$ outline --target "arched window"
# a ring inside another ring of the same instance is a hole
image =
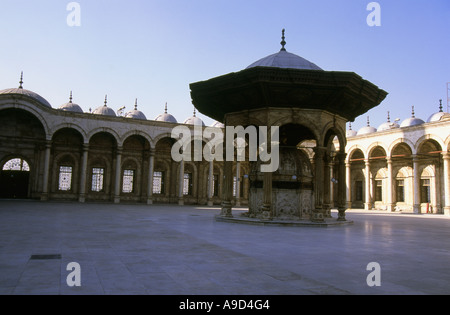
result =
[[[24,171],[29,172],[30,170],[30,168],[27,162],[24,160],[20,158],[15,158],[6,162],[3,166],[2,170],[7,171]]]

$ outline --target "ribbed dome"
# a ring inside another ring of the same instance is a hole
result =
[[[425,123],[422,119],[418,118],[415,117],[414,109],[414,105],[412,108],[412,117],[404,120],[400,125],[401,128],[406,127],[408,127],[420,125]]]
[[[105,101],[104,105],[97,108],[93,111],[93,114],[109,116],[111,116],[115,117],[116,115],[115,111],[107,106],[107,97],[105,97]]]
[[[155,119],[156,121],[160,121],[173,123],[177,123],[177,122],[176,118],[172,115],[167,113],[167,104],[166,102],[165,108],[165,112],[162,114],[158,115]]]
[[[145,115],[140,111],[137,108],[137,100],[136,98],[135,105],[135,106],[133,110],[126,113],[125,117],[128,118],[136,119],[145,120],[147,119]]]
[[[79,105],[72,102],[72,91],[70,94],[69,102],[62,105],[57,109],[59,109],[64,111],[68,111],[73,112],[83,113],[83,111],[81,107]]]
[[[270,55],[259,60],[253,63],[247,67],[247,69],[255,67],[268,67],[285,68],[296,69],[319,70],[323,70],[315,64],[297,55],[290,53],[286,51],[280,51],[280,52]]]
[[[283,28],[282,35],[282,43],[281,41],[282,48],[278,53],[272,54],[257,61],[248,66],[247,68],[260,67],[271,67],[284,68],[310,70],[323,70],[315,64],[297,55],[287,52],[284,47],[286,44],[284,34],[285,30]]]
[[[20,84],[18,88],[14,88],[6,89],[0,91],[0,95],[17,95],[24,96],[38,102],[44,106],[51,108],[53,108],[52,107],[48,101],[37,93],[22,88],[23,80],[23,71],[21,74],[20,83],[19,81]]]
[[[196,112],[194,108],[194,111],[193,116],[192,116],[188,118],[184,121],[184,124],[188,124],[195,125],[205,126],[204,122],[200,119],[201,118],[196,117]]]

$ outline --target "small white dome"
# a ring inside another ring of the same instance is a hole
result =
[[[82,113],[83,113],[83,111],[79,105],[71,102],[68,102],[68,103],[61,105],[58,109],[65,111],[75,112]]]
[[[165,112],[162,114],[158,115],[155,119],[157,121],[168,122],[173,123],[177,123],[177,121],[175,117],[167,112],[167,102],[165,105]]]
[[[223,123],[216,121],[212,124],[211,123],[211,127],[218,128],[225,128],[225,125]]]
[[[411,118],[405,119],[400,125],[401,128],[406,127],[408,127],[420,125],[425,123],[422,119],[418,118],[415,117],[414,106],[412,108],[412,114]]]
[[[137,99],[136,99],[134,108],[133,110],[126,113],[125,117],[128,118],[136,119],[145,120],[147,119],[145,115],[140,111],[137,108]]]
[[[44,98],[38,94],[32,91],[24,89],[22,85],[23,83],[23,73],[22,71],[21,75],[18,88],[14,88],[6,89],[0,91],[0,95],[8,95],[6,94],[13,95],[19,95],[27,97],[32,99],[47,107],[52,108],[52,107],[48,101]]]
[[[364,127],[358,130],[357,135],[364,135],[373,133],[377,132],[377,129],[375,127],[367,126],[365,127]]]
[[[205,126],[204,122],[200,119],[201,118],[196,117],[196,111],[194,108],[193,116],[192,116],[188,118],[184,121],[184,124],[189,124],[194,125]]]
[[[71,90],[70,95],[69,102],[62,105],[57,109],[59,109],[64,111],[68,111],[73,112],[83,113],[83,111],[79,105],[72,102],[72,92]]]
[[[116,115],[115,111],[107,106],[107,97],[105,97],[105,101],[104,105],[97,108],[91,113],[99,115],[111,116],[115,117]]]
[[[354,130],[347,130],[346,133],[346,137],[352,137],[357,135],[357,132]]]
[[[389,130],[393,129],[398,128],[401,126],[395,122],[397,121],[397,120],[392,123],[390,120],[390,113],[388,112],[387,122],[384,123],[379,126],[377,130],[378,132],[383,131]]]
[[[440,101],[439,112],[435,113],[428,118],[427,122],[437,122],[442,120],[445,119],[445,120],[450,119],[450,113],[443,112],[442,101],[441,99]]]
[[[367,126],[363,127],[362,128],[358,130],[357,135],[365,135],[377,132],[377,129],[374,127],[370,126],[369,116],[368,118],[367,116]]]

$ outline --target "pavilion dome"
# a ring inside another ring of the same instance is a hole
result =
[[[111,116],[115,117],[116,115],[115,111],[109,107],[107,105],[107,98],[105,95],[105,101],[104,105],[97,108],[91,113],[99,115]]]
[[[194,125],[205,126],[204,122],[200,119],[201,118],[196,117],[196,111],[194,108],[194,111],[193,116],[192,116],[188,118],[184,121],[184,124],[189,124]]]
[[[390,115],[388,111],[388,118],[386,122],[382,124],[378,127],[377,131],[384,131],[393,129],[400,128],[400,125],[394,121],[393,124],[390,120]]]
[[[370,126],[369,116],[367,119],[367,126],[363,127],[362,128],[358,130],[357,135],[365,135],[377,132],[377,129],[374,127]]]
[[[441,99],[440,101],[440,111],[436,113],[435,113],[428,118],[427,122],[436,122],[440,121],[444,119],[450,119],[450,113],[443,112],[442,101]]]
[[[59,109],[65,111],[74,112],[83,113],[83,111],[81,107],[79,105],[72,102],[72,91],[70,94],[69,102],[62,105],[57,109]]]
[[[157,121],[168,122],[173,123],[177,123],[177,121],[175,117],[167,112],[167,104],[166,102],[165,108],[165,112],[162,114],[158,115],[155,119]]]
[[[137,109],[137,98],[135,104],[135,105],[133,110],[126,113],[125,117],[128,118],[144,120],[148,120],[147,119],[143,112],[142,112]]]
[[[25,89],[22,87],[23,81],[23,72],[21,75],[20,84],[18,88],[12,88],[1,90],[0,91],[0,95],[17,95],[24,96],[38,102],[44,106],[49,108],[53,108],[52,107],[48,101],[44,98],[38,94],[32,91]]]
[[[282,68],[310,70],[323,70],[315,64],[299,56],[292,53],[287,52],[284,47],[286,44],[284,34],[285,30],[283,28],[282,35],[282,41],[281,43],[282,47],[280,51],[274,54],[272,54],[257,61],[248,66],[247,69],[257,67],[271,67]]]
[[[425,123],[422,119],[418,118],[415,117],[414,108],[413,106],[412,113],[412,117],[404,120],[400,125],[401,128],[406,127],[408,127],[420,125]]]

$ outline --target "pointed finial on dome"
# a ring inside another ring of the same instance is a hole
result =
[[[282,40],[280,44],[282,45],[282,49],[281,47],[280,51],[286,51],[285,47],[284,46],[286,45],[285,36],[285,29],[282,29]]]
[[[350,121],[349,124],[349,130],[352,130],[352,125]]]
[[[390,123],[390,113],[388,110],[387,122]]]
[[[415,113],[414,106],[412,106],[412,118],[415,118]]]
[[[21,90],[23,88],[22,83],[23,85],[23,72],[22,70],[20,79],[19,84],[20,84],[19,87]]]
[[[135,100],[135,108],[133,109],[137,110],[137,97]]]
[[[439,112],[443,112],[442,99],[438,100],[440,101],[440,103],[439,110],[440,108]]]
[[[194,117],[196,117],[196,109],[194,107],[193,116]]]
[[[69,103],[72,103],[72,91],[70,91]]]
[[[370,118],[371,117],[367,116],[367,127],[370,127]]]
[[[167,114],[167,101],[165,104],[165,112],[163,113]]]
[[[105,95],[105,97],[104,106],[107,107],[107,95]]]

